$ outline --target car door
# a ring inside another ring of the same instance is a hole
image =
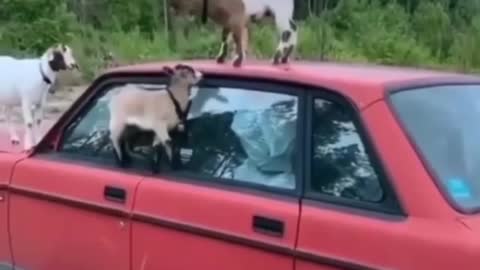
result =
[[[13,167],[16,161],[22,158],[22,155],[3,152],[5,153],[0,153],[0,270],[13,269],[13,262],[11,254],[10,246],[10,242],[8,228],[8,206],[9,202],[8,197],[8,188]]]
[[[342,97],[317,91],[318,95],[310,96],[307,102],[307,129],[306,140],[307,148],[305,196],[302,200],[301,218],[297,251],[299,258],[296,262],[296,270],[371,269],[393,269],[395,257],[399,249],[397,244],[404,236],[401,232],[405,230],[405,218],[392,188],[375,154],[355,108]]]
[[[297,151],[300,141],[296,139],[301,126],[302,91],[293,86],[237,80],[218,79],[208,75],[195,95],[189,116],[186,140],[171,137],[179,147],[182,164],[179,168],[148,177],[139,186],[133,214],[132,266],[134,270],[175,269],[179,270],[198,269],[259,269],[292,270],[294,262],[293,252],[295,247],[299,214],[299,203],[301,151]]]
[[[14,171],[10,189],[10,230],[13,250],[16,266],[26,270],[36,270],[67,269],[72,270],[101,269],[130,270],[130,240],[131,226],[129,219],[135,194],[135,190],[141,179],[140,175],[130,173],[126,170],[120,170],[114,164],[114,159],[105,142],[104,129],[108,122],[108,114],[105,109],[105,95],[101,98],[95,98],[70,119],[62,136],[59,147],[52,150],[41,151],[18,163]],[[92,92],[103,92],[108,86],[100,86]]]

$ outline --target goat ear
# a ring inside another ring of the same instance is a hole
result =
[[[174,70],[171,68],[167,66],[166,65],[163,69],[164,72],[168,75],[172,75],[174,74]]]

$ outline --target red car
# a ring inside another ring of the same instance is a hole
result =
[[[53,126],[35,149],[27,153],[4,152],[0,154],[0,269],[47,270],[158,270],[225,269],[232,270],[330,270],[334,269],[475,270],[480,268],[480,155],[480,130],[477,126],[480,116],[480,77],[405,68],[330,63],[294,62],[290,66],[276,67],[267,62],[250,61],[240,69],[203,60],[183,62],[201,70],[206,75],[195,94],[188,121],[188,132],[180,150],[182,165],[178,170],[152,174],[148,162],[150,147],[132,145],[136,157],[129,168],[121,168],[116,165],[108,134],[108,111],[105,107],[112,89],[125,83],[162,85],[166,83],[162,67],[173,62],[147,63],[113,69],[98,77],[86,91]]]

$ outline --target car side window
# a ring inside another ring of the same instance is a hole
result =
[[[194,89],[192,103],[187,120],[186,134],[176,137],[176,133],[171,133],[172,140],[179,148],[180,166],[170,173],[184,174],[188,178],[197,178],[202,181],[212,181],[228,183],[245,183],[294,191],[296,184],[294,163],[298,151],[296,151],[298,99],[296,95],[237,87],[220,87],[202,86]],[[99,159],[115,165],[113,150],[109,137],[108,124],[110,117],[108,109],[108,102],[115,87],[106,90],[106,94],[93,101],[89,109],[70,125],[65,133],[61,152],[83,157]],[[131,167],[143,170],[150,170],[152,147],[148,136],[142,136],[130,144],[130,152],[133,153]],[[164,85],[150,86],[150,88],[164,88]]]
[[[319,98],[313,99],[312,136],[313,149],[311,158],[312,162],[311,173],[310,190],[316,193],[341,198],[373,203],[379,203],[384,197],[384,191],[381,186],[379,177],[372,164],[371,159],[367,153],[363,142],[354,121],[354,111],[350,108],[341,104]]]
[[[183,164],[179,171],[203,176],[218,181],[248,182],[254,184],[291,190],[295,188],[295,180],[294,167],[297,127],[298,97],[289,94],[268,92],[244,88],[224,87],[201,87],[193,100],[188,122],[188,138],[181,148],[180,154]]]

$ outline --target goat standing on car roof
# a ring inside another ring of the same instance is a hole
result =
[[[152,131],[155,135],[153,140],[154,154],[152,158],[152,168],[155,172],[159,169],[160,155],[159,151],[163,149],[171,163],[172,161],[172,155],[171,140],[169,132],[176,128],[183,130],[183,124],[186,119],[191,102],[191,88],[199,82],[202,78],[202,73],[189,66],[179,64],[172,68],[168,67],[164,67],[165,72],[170,79],[165,91],[155,91],[143,89],[141,87],[129,84],[116,89],[109,103],[110,117],[109,129],[110,133],[110,137],[116,158],[121,167],[131,160],[127,153],[126,145],[128,141],[129,128]]]
[[[22,116],[25,127],[24,140],[24,149],[28,150],[39,141],[39,136],[38,132],[43,118],[43,112],[47,97],[48,92],[53,93],[53,86],[59,71],[69,69],[78,68],[70,47],[63,44],[58,44],[47,49],[43,55],[37,58],[29,58],[21,59],[8,56],[0,56],[0,105],[4,107],[4,113],[10,135],[11,144],[19,144],[20,140],[12,122],[13,106],[21,106],[22,110]]]
[[[274,18],[276,26],[280,34],[280,40],[272,60],[273,64],[287,63],[297,43],[297,36],[298,28],[293,19],[294,4],[294,0],[170,0],[171,5],[174,15],[181,16],[196,15],[201,17],[204,24],[209,17],[216,23],[222,27],[222,34],[220,51],[216,59],[218,63],[223,63],[226,58],[228,50],[227,45],[228,37],[232,34],[235,45],[236,53],[236,57],[233,62],[234,67],[240,67],[246,55],[246,49],[248,45],[248,30],[247,26],[249,21],[257,21],[264,17],[269,16]]]

